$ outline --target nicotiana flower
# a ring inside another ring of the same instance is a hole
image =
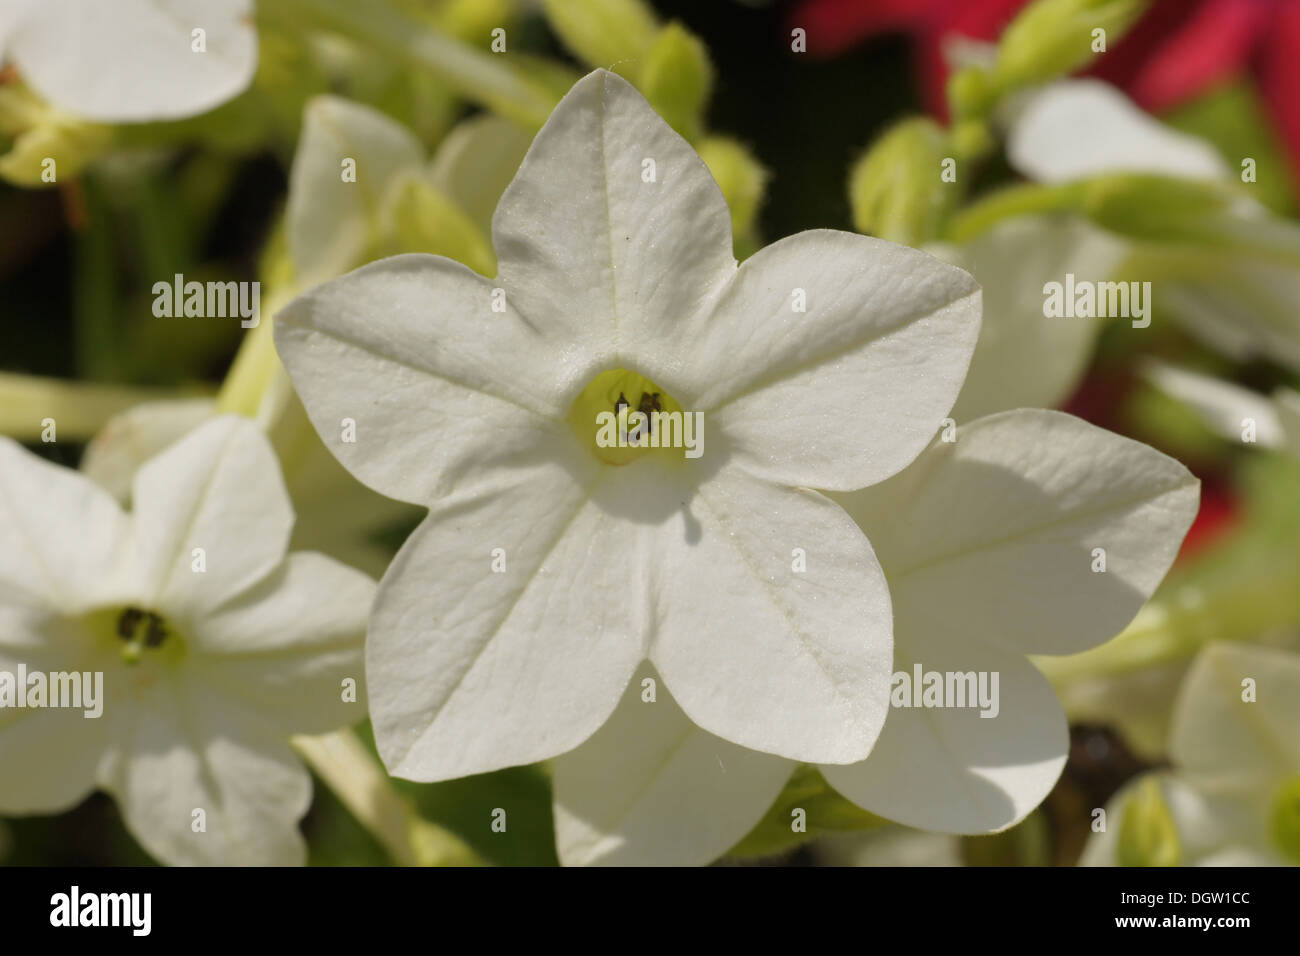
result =
[[[1106,808],[1105,830],[1092,835],[1080,862],[1085,865],[1300,865],[1300,655],[1279,649],[1217,642],[1204,648],[1184,680],[1175,708],[1170,755],[1175,769],[1144,775],[1124,787]]]
[[[271,446],[254,423],[231,416],[210,421],[152,458],[134,475],[133,510],[126,514],[108,492],[80,473],[45,462],[8,439],[0,439],[0,731],[0,813],[55,812],[74,805],[98,786],[114,796],[132,833],[155,858],[175,864],[284,864],[304,862],[305,845],[295,826],[310,802],[311,778],[287,742],[292,733],[320,733],[356,722],[365,715],[361,643],[375,582],[363,574],[313,552],[285,553],[294,518]],[[67,705],[73,673],[85,708]]]
[[[1180,212],[1167,195],[1153,203],[1154,213],[1137,203],[1131,212],[1151,219],[1140,227],[1155,233],[1146,241],[1132,245],[1136,253],[1154,255],[1154,265],[1130,265],[1129,271],[1152,270],[1158,280],[1159,299],[1188,331],[1232,359],[1267,358],[1300,369],[1300,324],[1291,305],[1300,294],[1300,270],[1293,265],[1295,249],[1300,248],[1300,231],[1293,222],[1272,216],[1244,191],[1195,223],[1194,235],[1180,242],[1177,235],[1162,241],[1160,216]],[[1012,119],[1007,142],[1008,160],[1021,172],[1043,183],[1062,184],[1090,177],[1127,173],[1150,174],[1218,184],[1226,191],[1234,174],[1208,143],[1166,127],[1142,112],[1117,90],[1095,79],[1054,83],[1033,94]]]
[[[983,290],[983,322],[969,372],[950,417],[963,423],[987,414],[1017,408],[1057,407],[1066,400],[1082,378],[1103,323],[1100,319],[1045,317],[1043,287],[1048,282],[1063,282],[1067,273],[1079,280],[1095,282],[1108,280],[1128,253],[1126,244],[1078,216],[1024,216],[1005,221],[961,245],[935,244],[925,250],[971,272]]]
[[[1051,688],[1026,654],[1073,654],[1109,639],[1128,623],[1167,571],[1196,512],[1199,483],[1181,464],[1150,448],[1057,411],[1019,410],[987,416],[957,429],[955,442],[937,441],[902,473],[872,488],[834,496],[868,535],[882,563],[893,599],[896,671],[968,675],[965,706],[920,706],[897,686],[882,734],[866,760],[847,766],[821,766],[825,779],[850,801],[880,816],[924,830],[976,834],[1001,829],[1021,820],[1047,795],[1064,766],[1069,742],[1065,718]],[[555,762],[555,813],[559,853],[565,863],[697,864],[711,861],[739,841],[768,809],[795,767],[791,761],[740,747],[703,729],[686,717],[663,688],[634,681],[612,718],[586,743]],[[997,673],[993,706],[974,707],[975,685]]]
[[[326,446],[362,481],[389,496],[431,507],[381,582],[366,645],[376,743],[391,772],[416,779],[444,779],[553,757],[585,741],[610,715],[636,669],[648,658],[691,720],[734,743],[802,760],[844,764],[867,756],[885,718],[892,658],[890,596],[870,544],[843,509],[811,487],[847,490],[879,482],[900,470],[927,445],[958,392],[978,332],[980,291],[969,275],[920,252],[863,236],[815,230],[773,244],[736,267],[727,205],[696,153],[617,75],[598,70],[575,85],[538,135],[492,220],[499,275],[490,280],[439,256],[407,255],[374,263],[303,295],[276,317],[279,352]],[[339,439],[343,419],[355,421],[355,442]]]
[[[258,57],[252,0],[35,0],[1,0],[0,5],[0,58],[16,66],[27,83],[53,104],[77,116],[104,122],[134,122],[173,119],[204,113],[246,89],[254,76]]]

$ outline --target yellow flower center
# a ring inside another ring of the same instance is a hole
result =
[[[1271,822],[1273,837],[1283,854],[1293,862],[1300,863],[1300,776],[1293,776],[1284,782],[1274,798]]]
[[[122,662],[133,667],[147,657],[161,659],[175,657],[183,651],[184,643],[171,625],[160,614],[133,606],[100,609],[85,617],[85,624],[98,639],[119,646]]]
[[[638,373],[619,368],[600,373],[586,386],[569,411],[569,421],[583,442],[602,462],[612,465],[625,465],[648,453],[666,454],[678,459],[699,457],[703,449],[702,414],[685,412],[677,401],[656,383]]]

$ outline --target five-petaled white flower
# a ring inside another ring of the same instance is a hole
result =
[[[812,488],[850,491],[898,473],[930,443],[959,390],[978,333],[980,292],[969,274],[916,250],[840,231],[809,231],[775,243],[736,267],[727,204],[700,159],[624,79],[598,70],[575,85],[538,135],[493,219],[498,278],[487,280],[454,261],[427,255],[400,256],[366,266],[295,299],[276,319],[278,350],[320,435],[348,469],[378,492],[431,508],[381,581],[367,641],[367,672],[377,744],[391,772],[433,781],[554,757],[586,741],[612,713],[636,668],[649,659],[689,718],[728,741],[798,760],[847,764],[867,757],[885,719],[893,657],[891,599],[871,545],[843,508]],[[644,411],[704,418],[703,455],[690,458],[682,448],[602,446],[600,418]],[[342,420],[355,421],[355,442],[340,441]]]
[[[867,760],[848,766],[822,766],[822,774],[842,795],[875,814],[918,828],[949,833],[979,833],[1002,829],[1019,821],[1047,796],[1064,766],[1069,743],[1065,717],[1051,687],[1025,654],[1071,654],[1101,643],[1122,630],[1162,579],[1196,513],[1199,483],[1180,463],[1150,448],[1059,412],[1023,409],[989,416],[960,427],[955,442],[937,441],[902,473],[876,487],[834,496],[871,538],[894,596],[895,666],[900,674],[935,673],[960,693],[923,707],[901,681],[880,738]],[[556,760],[555,809],[558,850],[564,863],[705,864],[738,842],[770,806],[795,768],[789,760],[741,748],[693,725],[661,688],[651,704],[634,684],[611,720],[584,745]],[[993,695],[975,704],[983,674]]]
[[[224,416],[197,429],[144,464],[134,479],[133,510],[126,514],[107,491],[75,471],[49,464],[5,438],[0,443],[0,813],[56,812],[75,804],[98,785],[116,797],[131,833],[158,859],[173,864],[301,864],[306,847],[295,825],[310,803],[311,778],[288,744],[290,734],[325,732],[364,718],[361,642],[375,582],[359,572],[313,552],[286,553],[294,516],[270,444],[253,423]],[[101,680],[101,698],[90,708],[68,708],[69,677],[55,700],[56,674],[79,674],[82,699]],[[358,690],[349,702],[349,678]]]
[[[1300,655],[1275,648],[1214,642],[1198,655],[1183,682],[1175,705],[1169,751],[1174,769],[1146,774],[1124,786],[1106,808],[1106,828],[1092,836],[1079,863],[1083,865],[1133,865],[1272,866],[1300,864]]]
[[[258,44],[253,23],[253,0],[53,0],[0,0],[0,58],[16,66],[27,83],[54,105],[71,114],[103,122],[134,122],[175,119],[207,112],[246,89],[255,74]]]

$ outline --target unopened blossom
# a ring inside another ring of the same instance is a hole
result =
[[[113,795],[133,836],[157,859],[172,864],[302,864],[306,846],[295,824],[310,804],[311,777],[288,744],[290,735],[321,733],[359,721],[365,714],[361,644],[374,583],[369,577],[316,553],[286,551],[294,518],[272,448],[255,424],[229,415],[208,422],[153,457],[135,473],[129,514],[105,489],[78,472],[47,463],[8,439],[0,439],[0,802],[4,814],[52,813],[70,808],[98,787]],[[84,693],[97,683],[103,691],[85,707],[53,706],[51,674],[81,674]],[[35,704],[33,681],[47,683],[45,699]]]
[[[1300,865],[1300,655],[1289,651],[1253,645],[1213,643],[1198,655],[1185,679],[1175,704],[1170,746],[1171,770],[1146,774],[1126,785],[1106,807],[1105,830],[1093,834],[1080,861],[1082,865],[1264,865]]]
[[[997,695],[985,705],[923,707],[896,689],[881,736],[866,761],[819,768],[827,781],[850,801],[879,816],[925,830],[965,835],[1000,830],[1022,820],[1050,791],[1067,760],[1068,736],[1065,717],[1051,687],[1026,654],[1067,655],[1100,644],[1123,629],[1163,578],[1197,510],[1198,482],[1181,464],[1153,449],[1057,411],[1019,410],[988,416],[957,428],[952,443],[939,439],[904,471],[880,485],[835,497],[867,534],[879,555],[893,598],[896,670],[911,679],[916,671],[997,676]],[[780,757],[745,749],[709,733],[687,717],[647,669],[632,683],[611,720],[587,742],[555,763],[555,815],[560,858],[569,863],[700,865],[721,856],[754,826],[783,788],[796,764]]]
[[[0,59],[17,68],[24,80],[52,104],[78,117],[105,122],[135,122],[176,119],[203,113],[234,97],[250,85],[258,63],[253,0],[0,0]]]
[[[392,773],[422,780],[445,779],[553,757],[583,743],[611,715],[635,671],[648,659],[691,720],[734,743],[800,760],[845,764],[867,756],[884,722],[893,653],[891,599],[870,543],[841,507],[811,488],[850,490],[898,473],[930,442],[958,392],[979,328],[979,289],[968,274],[920,252],[866,237],[818,229],[777,242],[736,266],[727,205],[699,158],[622,78],[598,70],[575,85],[541,131],[494,214],[495,280],[435,255],[405,255],[374,263],[299,297],[276,317],[276,346],[324,442],[360,480],[386,495],[431,508],[384,576],[366,644],[376,744]],[[691,448],[679,428],[671,447],[645,447],[631,413],[661,412],[695,428]],[[355,442],[340,440],[343,419],[356,422]]]

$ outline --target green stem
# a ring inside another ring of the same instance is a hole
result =
[[[1228,585],[1211,592],[1200,586],[1186,585],[1149,604],[1118,637],[1092,650],[1067,657],[1035,657],[1035,663],[1057,687],[1076,681],[1123,674],[1192,658],[1207,642],[1247,640],[1278,629],[1300,627],[1300,568],[1286,565],[1242,576]]]
[[[441,33],[422,22],[382,3],[361,3],[356,0],[275,0],[278,4],[295,14],[300,24],[304,21],[338,32],[429,71],[468,99],[533,129],[540,128],[558,101],[505,62],[507,54],[496,54],[477,49]]]
[[[1004,219],[1023,215],[1077,209],[1081,203],[1085,184],[1080,182],[1049,186],[1026,184],[1005,188],[975,202],[951,218],[945,238],[954,242],[965,242],[984,232]]]
[[[84,442],[93,437],[110,417],[133,406],[147,402],[191,399],[211,394],[204,388],[156,388],[70,381],[10,373],[0,373],[0,432],[25,443],[40,440],[43,429],[42,420],[49,418],[55,420],[58,440]]]
[[[452,833],[425,820],[416,813],[408,801],[398,794],[377,761],[350,729],[321,736],[293,738],[293,745],[302,757],[385,849],[395,864],[403,866],[452,866],[483,865],[482,859],[467,845]]]

